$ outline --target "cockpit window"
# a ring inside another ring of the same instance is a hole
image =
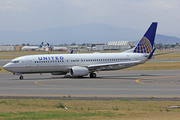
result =
[[[11,63],[19,63],[19,61],[11,61]]]

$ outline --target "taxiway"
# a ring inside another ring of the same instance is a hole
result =
[[[0,72],[0,96],[33,96],[56,97],[68,96],[75,97],[160,97],[169,98],[180,97],[180,70],[120,70],[118,71],[114,71],[100,72],[97,74],[98,78],[89,78],[88,76],[83,78],[70,78],[68,75],[64,76],[53,76],[49,74],[42,74],[42,76],[38,74],[32,74],[24,75],[24,80],[19,80],[19,76],[15,76],[8,72]]]

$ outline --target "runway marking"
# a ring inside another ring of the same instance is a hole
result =
[[[40,83],[39,83],[36,81],[35,80],[35,84],[41,85],[45,85]]]
[[[142,78],[135,80],[135,82],[141,84],[154,85],[158,85],[171,86],[180,86],[180,83],[179,85],[177,84],[171,85],[173,84],[156,84],[148,83],[140,82],[140,80],[150,79],[161,78],[169,78],[176,77],[180,77],[180,76],[164,76],[162,77],[154,77]],[[35,84],[45,86],[56,86],[56,87],[60,85],[50,85],[39,83],[37,82],[39,81],[35,81]],[[123,90],[121,89],[92,89],[95,90]],[[74,87],[74,89],[77,88],[79,90],[90,90],[88,89],[79,89],[79,87]],[[61,86],[64,87],[70,87],[68,86]],[[46,81],[48,80],[44,80],[42,81]]]
[[[56,86],[56,87],[60,85],[50,85],[38,83],[38,81],[35,81],[35,84],[45,86]],[[68,86],[61,86],[64,87],[70,87]],[[41,80],[44,81],[48,81],[46,80]],[[59,80],[58,78],[57,80]]]
[[[161,77],[155,77],[141,78],[134,81],[137,83],[151,85],[158,85],[171,86],[180,86],[180,83],[179,85],[177,84],[171,85],[173,84],[156,84],[148,83],[140,82],[140,80],[150,79],[161,78],[169,78],[176,77],[180,77],[180,76],[165,76]]]
[[[70,95],[72,97],[141,97],[146,98],[144,97],[148,98],[152,98],[152,99],[156,97],[157,98],[162,98],[160,97],[167,98],[172,98],[177,97],[179,98],[180,96],[174,96],[176,95],[172,96],[174,95],[169,96],[163,95]],[[62,97],[66,96],[67,99],[69,95],[53,95],[41,94],[0,94],[0,96],[18,96],[29,97],[27,96],[31,97],[29,96],[34,97]]]

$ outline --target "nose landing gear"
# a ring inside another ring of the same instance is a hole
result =
[[[21,77],[18,78],[21,80],[23,80],[23,77],[21,73],[13,73],[13,75],[17,75]]]

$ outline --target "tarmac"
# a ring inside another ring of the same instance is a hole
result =
[[[23,80],[19,80],[19,76],[12,75],[12,73],[6,72],[0,72],[0,96],[3,97],[50,97],[48,98],[59,97],[66,98],[70,97],[79,98],[77,97],[92,98],[150,98],[180,98],[180,70],[119,70],[117,71],[109,71],[101,72],[97,73],[97,78],[90,78],[88,76],[81,78],[72,78],[68,75],[64,76],[53,76],[50,74],[42,74],[42,76],[39,74],[25,74]]]

